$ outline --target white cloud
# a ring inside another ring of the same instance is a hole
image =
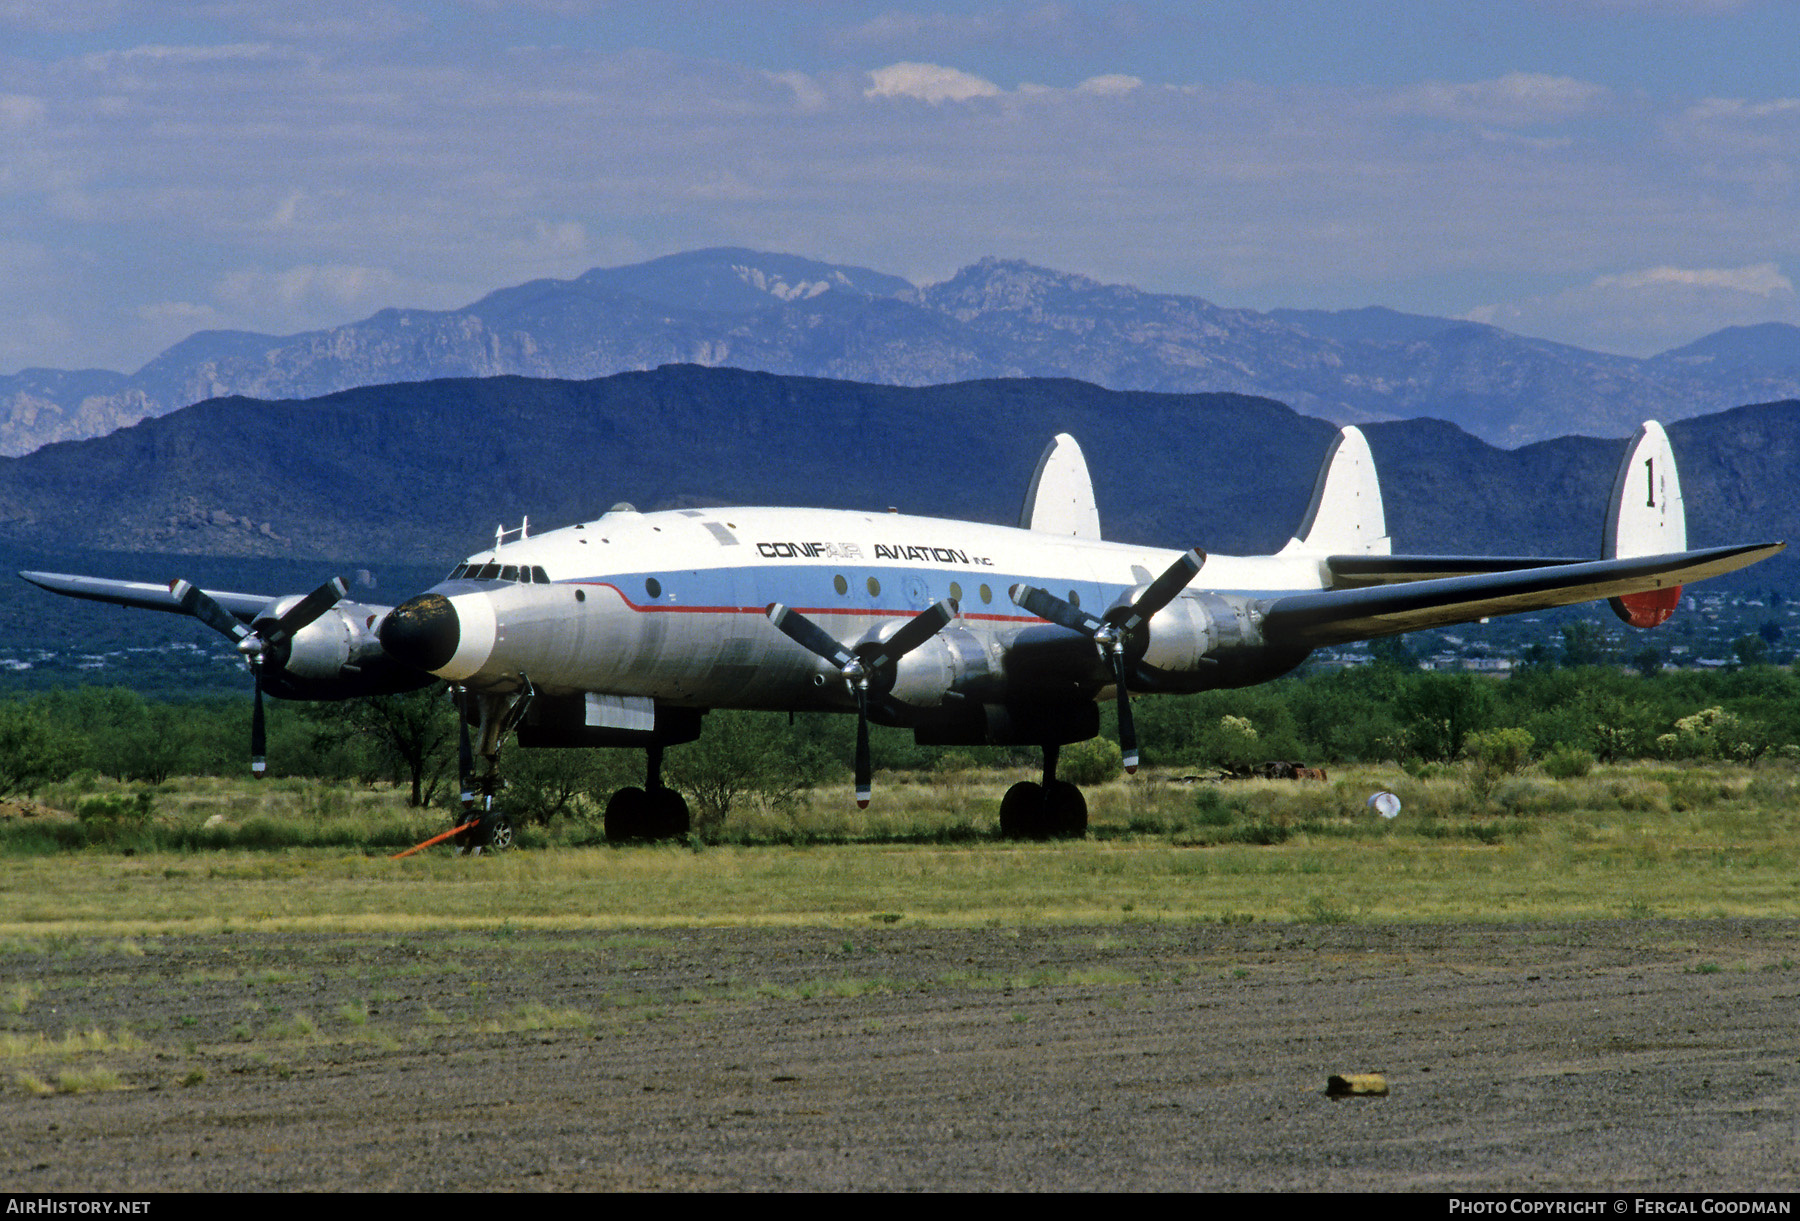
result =
[[[1772,262],[1736,268],[1683,268],[1660,266],[1622,275],[1598,277],[1593,283],[1595,288],[1636,290],[1643,289],[1678,288],[1721,290],[1766,298],[1791,297],[1795,291],[1794,283]]]
[[[1102,95],[1121,95],[1129,93],[1141,87],[1144,83],[1140,77],[1121,74],[1105,74],[1091,77],[1081,82],[1077,87],[1078,92]]]
[[[1568,77],[1514,72],[1492,80],[1461,83],[1434,81],[1418,85],[1398,93],[1393,104],[1398,113],[1463,122],[1518,127],[1561,122],[1587,114],[1606,103],[1611,93],[1605,87]]]
[[[200,329],[215,327],[220,324],[220,316],[217,310],[209,305],[183,301],[151,302],[138,306],[134,312],[139,319],[157,329],[170,332],[178,336]]]
[[[982,97],[998,96],[1001,92],[998,86],[987,80],[952,68],[926,63],[902,62],[871,71],[868,75],[872,83],[863,96],[869,98],[908,97],[930,103],[960,102]]]
[[[41,98],[16,94],[0,94],[0,129],[31,127],[43,122],[45,115],[45,107]]]
[[[275,55],[275,48],[269,43],[243,43],[209,46],[145,45],[124,49],[89,53],[81,57],[82,66],[94,71],[106,71],[122,63],[147,62],[162,65],[184,66],[196,64],[265,59]]]
[[[1692,268],[1661,266],[1595,277],[1586,283],[1552,293],[1483,306],[1466,315],[1471,319],[1526,334],[1551,335],[1594,349],[1646,356],[1685,344],[1724,327],[1778,321],[1800,324],[1800,298],[1793,281],[1773,262],[1736,267]]]
[[[811,76],[803,72],[789,71],[777,73],[767,73],[768,78],[788,87],[793,93],[796,104],[804,111],[817,111],[823,108],[827,101],[827,91]]]
[[[286,311],[323,309],[335,311],[392,303],[382,299],[399,288],[399,278],[382,268],[336,265],[303,265],[276,272],[244,270],[229,273],[217,282],[218,298],[230,305],[262,314],[275,309]]]

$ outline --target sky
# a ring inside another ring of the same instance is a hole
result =
[[[1243,308],[1375,306],[1489,322],[1522,334],[1628,355],[1653,355],[1725,326],[1800,319],[1800,4],[1790,0],[1250,0],[1018,3],[610,3],[604,0],[0,0],[0,374],[31,367],[136,369],[177,339],[211,327],[286,334],[354,321],[384,307],[455,308],[499,287],[710,246],[735,245],[863,266],[929,284],[988,254]]]

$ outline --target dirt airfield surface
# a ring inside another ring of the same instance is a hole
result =
[[[124,941],[53,939],[0,949],[11,1093],[0,1113],[0,1159],[10,1191],[407,1190],[1490,1190],[1794,1191],[1800,1175],[1800,921],[1644,920],[1512,925],[1159,925],[1002,928],[668,929],[610,933],[219,934]],[[1390,1096],[1332,1101],[1323,1092],[1332,1073],[1385,1073]],[[112,1031],[111,1041],[76,1049],[68,1034]],[[113,1085],[74,1090],[97,1068],[115,1075]]]

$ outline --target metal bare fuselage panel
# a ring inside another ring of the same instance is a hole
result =
[[[942,597],[956,600],[962,614],[945,634],[948,647],[998,658],[1010,653],[1023,632],[1059,632],[1013,604],[1007,591],[1018,582],[1040,585],[1098,612],[1124,597],[1174,560],[1176,551],[1056,537],[1013,528],[889,514],[737,507],[718,511],[623,512],[479,553],[468,562],[543,568],[551,584],[450,581],[436,588],[472,619],[467,600],[480,599],[493,610],[493,645],[484,657],[472,651],[452,680],[494,690],[528,684],[547,693],[599,691],[698,707],[843,709],[851,702],[835,673],[773,629],[764,612],[773,601],[798,609],[846,643],[918,613]],[[1218,557],[1207,563],[1207,587],[1260,595],[1322,587],[1322,566],[1317,558]],[[1070,685],[1090,699],[1108,684],[1098,653],[1088,645],[1068,652],[1093,661]]]

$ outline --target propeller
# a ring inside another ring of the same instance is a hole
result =
[[[1116,685],[1120,743],[1125,771],[1134,775],[1139,765],[1136,736],[1127,686],[1127,652],[1150,619],[1179,595],[1198,573],[1208,557],[1198,548],[1185,552],[1144,590],[1134,602],[1109,609],[1100,618],[1038,587],[1021,584],[1013,586],[1009,592],[1014,603],[1042,619],[1090,637],[1108,657]]]
[[[263,703],[263,663],[269,650],[282,651],[295,635],[322,616],[347,595],[347,586],[341,578],[334,578],[295,603],[260,633],[242,623],[206,592],[182,579],[171,581],[169,589],[183,611],[235,641],[237,650],[243,655],[254,676],[254,697],[251,733],[252,775],[261,779],[266,767],[266,724]]]
[[[931,639],[957,616],[957,603],[944,598],[904,623],[889,639],[860,645],[854,650],[842,644],[811,619],[779,603],[771,603],[765,612],[775,627],[799,645],[837,667],[856,699],[858,720],[854,767],[855,790],[858,808],[868,808],[872,795],[872,771],[869,740],[868,717],[871,680],[888,677],[901,659]]]

